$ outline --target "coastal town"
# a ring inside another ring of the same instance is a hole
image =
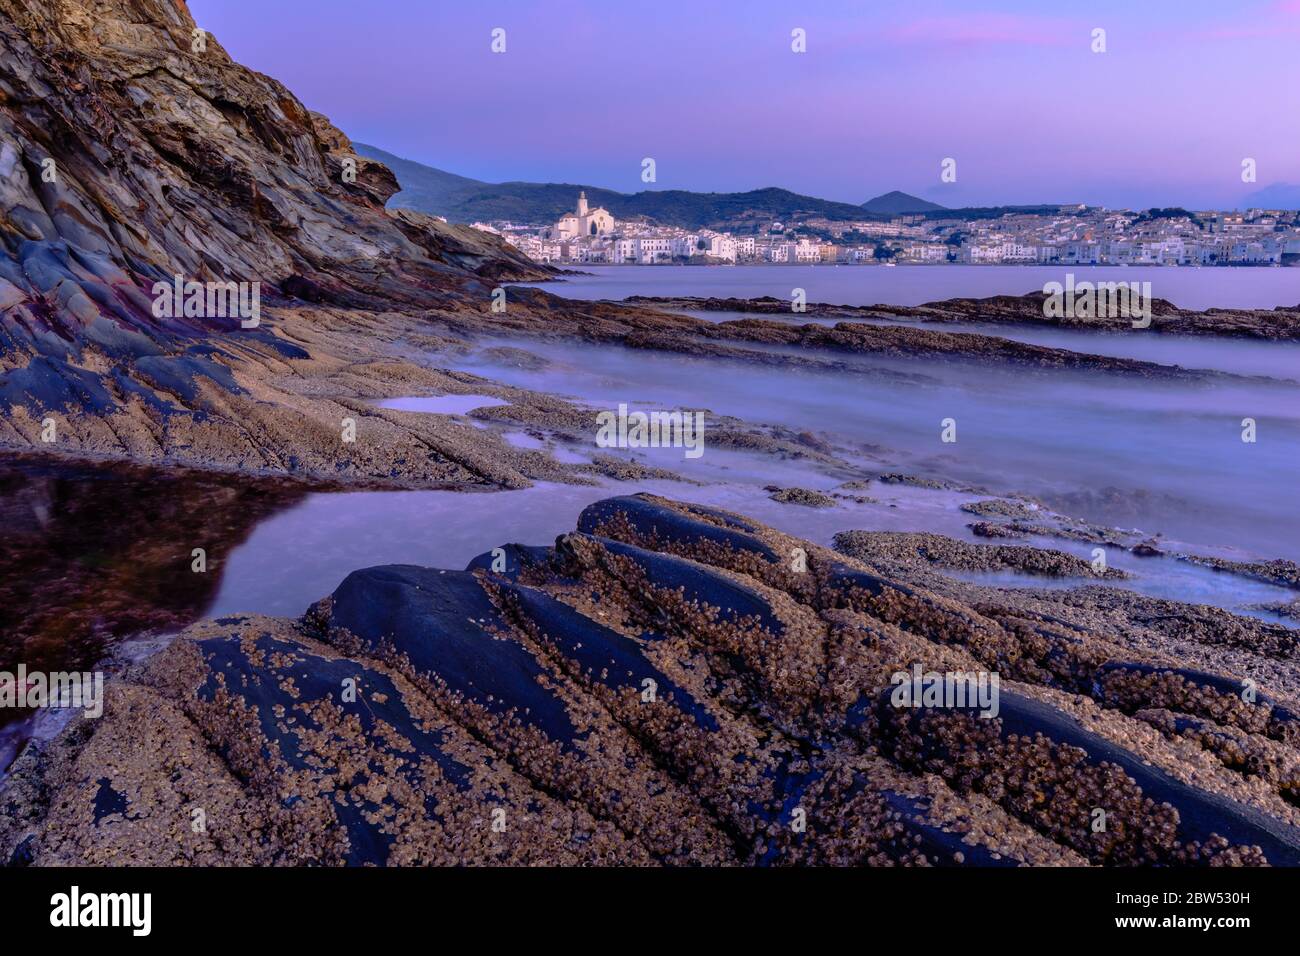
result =
[[[578,196],[574,211],[549,224],[475,223],[475,227],[498,235],[540,263],[638,264],[932,264],[1213,266],[1276,266],[1300,264],[1300,212],[1284,210],[1193,211],[1177,208],[1138,212],[1081,205],[1035,207],[1033,211],[1009,211],[983,217],[947,212],[902,215],[886,220],[841,221],[815,217],[787,222],[772,222],[755,231],[688,229],[641,220],[618,220],[604,208],[590,208],[584,191]]]

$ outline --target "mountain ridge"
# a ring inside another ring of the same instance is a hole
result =
[[[776,187],[726,193],[679,190],[647,190],[630,194],[587,184],[514,181],[489,184],[400,157],[372,144],[353,142],[357,154],[383,163],[396,173],[402,188],[390,201],[392,205],[444,217],[453,222],[505,220],[537,223],[551,221],[572,210],[578,192],[585,191],[592,207],[604,206],[619,220],[645,216],[662,224],[692,228],[715,227],[740,223],[764,224],[802,214],[820,215],[839,221],[890,218],[890,210],[874,211],[862,206],[811,197]],[[907,199],[941,209],[912,196]]]
[[[947,207],[914,196],[898,190],[893,190],[868,200],[862,204],[862,208],[873,212],[902,214],[937,211],[945,211]]]
[[[573,210],[578,192],[586,192],[590,206],[607,208],[617,219],[649,218],[660,224],[685,228],[756,229],[803,215],[822,216],[833,221],[886,221],[907,213],[929,218],[947,217],[972,220],[995,218],[1006,212],[1049,213],[1078,204],[1056,203],[948,208],[894,189],[858,205],[821,199],[777,187],[725,193],[678,190],[647,190],[630,194],[588,184],[515,181],[491,183],[467,177],[398,156],[372,144],[352,140],[351,146],[358,156],[381,163],[397,175],[399,188],[389,201],[390,208],[406,208],[461,224],[504,220],[525,224],[548,223]]]

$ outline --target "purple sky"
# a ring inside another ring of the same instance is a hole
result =
[[[969,3],[862,0],[550,0],[528,3],[505,0],[189,0],[192,13],[241,62],[284,81],[308,106],[326,113],[351,137],[446,170],[480,179],[582,182],[630,192],[651,188],[732,191],[773,185],[854,204],[895,187],[947,205],[1082,201],[1113,206],[1236,206],[1261,187],[1290,182],[1300,198],[1300,85],[1294,76],[1300,42],[1300,0],[1055,0],[1051,3],[985,2],[977,14]],[[656,159],[658,182],[648,188],[640,179],[641,159]],[[1246,156],[1257,160],[1258,183],[1242,183],[1241,163]],[[940,162],[957,159],[957,183],[940,183]],[[807,54],[791,52],[791,29],[807,30]],[[508,52],[492,54],[490,33],[504,27]],[[1090,51],[1095,27],[1106,29],[1107,53]]]

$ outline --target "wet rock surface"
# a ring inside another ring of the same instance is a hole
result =
[[[782,503],[799,505],[807,507],[822,508],[834,507],[835,499],[830,495],[813,490],[802,488],[782,488],[778,486],[766,486],[770,499]]]
[[[1189,555],[1184,558],[1194,563],[1219,571],[1238,575],[1289,588],[1300,590],[1300,567],[1295,562],[1281,559],[1258,562],[1244,562],[1204,556]]]
[[[957,298],[910,306],[887,305],[853,306],[824,303],[807,303],[805,316],[865,320],[898,319],[958,325],[971,322],[1021,324],[1080,329],[1121,331],[1132,327],[1132,319],[1122,317],[1060,318],[1045,316],[1043,292],[1031,292],[1023,296],[1003,295],[980,298]],[[1164,299],[1152,299],[1150,331],[1184,335],[1222,336],[1288,341],[1300,339],[1300,308],[1183,310]],[[736,312],[788,316],[791,312],[790,301],[771,297],[744,298],[634,296],[627,301],[675,310]]]
[[[887,532],[847,531],[836,536],[834,546],[842,553],[863,559],[893,559],[905,562],[914,555],[938,567],[974,572],[1011,571],[1048,577],[1074,577],[1104,579],[1122,579],[1128,577],[1125,572],[1111,568],[1096,569],[1086,560],[1062,551],[1020,546],[971,544],[936,534]]]
[[[1300,739],[1292,632],[1251,619],[1099,587],[1067,592],[1009,591],[943,579],[909,541],[858,539],[852,557],[782,534],[739,515],[639,494],[594,503],[552,547],[500,543],[461,570],[389,565],[356,571],[297,621],[240,616],[195,624],[157,657],[112,679],[103,718],[74,720],[59,738],[27,748],[0,789],[0,857],[33,863],[492,864],[991,865],[1300,864]],[[963,701],[897,703],[895,673],[998,674],[997,715]]]

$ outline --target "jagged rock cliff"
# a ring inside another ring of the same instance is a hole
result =
[[[199,33],[183,0],[0,0],[0,443],[134,457],[177,458],[199,464],[286,469],[280,432],[310,429],[311,410],[291,409],[278,421],[239,403],[270,370],[284,372],[292,362],[323,358],[318,350],[276,318],[275,306],[305,305],[371,310],[424,308],[485,301],[497,279],[542,276],[537,267],[490,235],[409,212],[389,214],[383,204],[399,185],[383,164],[353,156],[349,140],[323,117],[309,112],[282,84],[233,62],[215,36]],[[174,280],[199,283],[258,283],[266,313],[256,328],[228,315],[159,315],[153,284]],[[39,434],[46,420],[55,421],[55,437]],[[284,407],[276,395],[257,397]]]

